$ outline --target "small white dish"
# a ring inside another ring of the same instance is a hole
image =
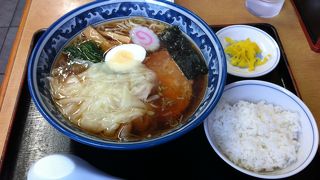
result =
[[[216,143],[212,132],[213,114],[214,110],[204,122],[205,133],[209,142],[216,153],[227,163],[234,168],[246,174],[256,177],[270,179],[275,179],[288,177],[297,174],[310,164],[317,152],[319,137],[317,125],[315,120],[312,114],[306,105],[295,95],[289,91],[277,85],[265,81],[249,80],[245,80],[229,84],[225,87],[224,92],[220,100],[224,100],[230,104],[234,104],[240,100],[243,100],[256,103],[263,100],[268,104],[278,105],[289,111],[294,111],[299,113],[300,117],[301,128],[300,145],[296,162],[283,169],[270,172],[259,173],[251,171],[239,166],[228,159],[228,157],[224,155]]]
[[[230,74],[241,77],[258,77],[266,74],[273,70],[277,65],[280,59],[280,52],[279,47],[275,40],[268,34],[262,30],[251,26],[245,25],[231,25],[233,26],[228,26],[220,30],[216,33],[224,49],[229,45],[225,40],[226,36],[230,38],[237,41],[244,40],[248,38],[252,41],[257,43],[259,47],[262,51],[261,56],[264,57],[270,54],[271,55],[266,63],[260,66],[256,66],[254,71],[248,71],[248,68],[242,68],[232,65],[229,60],[229,55],[226,54],[227,66],[227,72]]]

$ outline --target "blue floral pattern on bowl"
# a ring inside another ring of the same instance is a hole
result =
[[[226,75],[226,66],[224,52],[217,37],[210,29],[205,22],[188,10],[174,4],[160,1],[130,0],[112,0],[108,1],[96,1],[83,6],[70,12],[51,25],[38,42],[29,60],[28,75],[28,83],[32,98],[40,112],[50,124],[69,137],[77,141],[100,148],[119,149],[134,149],[147,147],[162,143],[178,137],[194,128],[204,120],[214,107],[222,94],[225,83]],[[49,84],[47,79],[50,73],[51,67],[56,57],[63,48],[71,39],[79,34],[85,27],[119,19],[129,18],[127,17],[143,17],[164,22],[168,24],[177,26],[192,40],[203,56],[209,68],[208,87],[205,96],[196,112],[190,118],[187,123],[178,129],[172,131],[160,137],[139,142],[126,142],[122,143],[107,141],[85,133],[65,119],[60,113],[53,103],[49,90]]]

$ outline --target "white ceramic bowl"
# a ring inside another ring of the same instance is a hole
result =
[[[232,65],[229,60],[229,55],[226,54],[227,64],[227,69],[228,73],[236,76],[243,77],[256,77],[264,75],[268,73],[274,69],[277,65],[280,59],[280,51],[278,45],[274,39],[268,34],[262,30],[251,26],[245,25],[231,25],[233,26],[228,26],[220,30],[216,33],[224,49],[229,45],[225,40],[226,36],[230,38],[237,41],[244,40],[250,38],[251,41],[256,42],[259,47],[262,51],[261,56],[264,57],[270,54],[271,55],[266,63],[260,66],[255,67],[255,71],[248,71],[248,68],[242,68]]]
[[[224,90],[221,100],[223,99],[232,105],[240,100],[243,100],[257,103],[262,100],[269,104],[278,105],[288,110],[298,112],[300,116],[300,120],[302,132],[300,138],[300,147],[298,153],[298,158],[296,162],[284,169],[278,170],[272,172],[262,173],[253,172],[243,168],[230,161],[222,152],[216,144],[212,131],[213,113],[211,113],[204,123],[205,132],[209,142],[217,154],[226,162],[234,168],[244,173],[252,176],[261,178],[274,179],[288,177],[298,173],[308,166],[313,159],[317,151],[319,138],[317,126],[314,117],[308,108],[299,98],[289,91],[277,85],[265,81],[249,80],[240,81],[227,85]]]

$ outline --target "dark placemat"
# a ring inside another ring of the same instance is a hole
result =
[[[26,179],[26,174],[31,165],[37,160],[47,155],[54,153],[69,153],[77,155],[90,163],[97,168],[111,175],[126,179],[211,179],[215,178],[220,179],[255,179],[236,170],[223,161],[214,151],[207,141],[202,124],[182,137],[168,143],[148,149],[129,151],[116,151],[99,149],[84,145],[69,139],[50,126],[38,111],[30,97],[27,86],[25,82],[20,99],[10,138],[2,168],[0,175],[0,179],[6,180],[9,179]],[[278,67],[269,74],[259,78],[254,78],[272,82],[280,85],[297,94],[284,51],[276,31],[270,24],[250,24],[269,33],[279,43],[281,54],[281,58]],[[318,170],[320,166],[320,158],[318,154],[309,166],[299,174],[292,177],[289,179],[320,179],[320,174]],[[244,79],[228,75],[227,83]],[[37,41],[43,31],[41,31],[35,34],[34,40]],[[221,28],[221,26],[216,26],[215,31]]]

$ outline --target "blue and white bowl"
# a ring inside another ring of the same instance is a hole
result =
[[[62,17],[50,26],[38,42],[35,47],[29,60],[28,69],[28,84],[32,98],[40,112],[50,124],[64,134],[72,139],[82,143],[100,148],[115,149],[136,149],[148,147],[163,143],[176,138],[184,134],[199,125],[208,115],[217,103],[222,94],[225,83],[226,75],[226,64],[223,49],[218,39],[207,24],[197,16],[190,11],[184,8],[172,3],[161,1],[129,0],[112,0],[108,1],[97,1],[87,4],[68,13]],[[70,40],[81,32],[85,27],[118,19],[122,19],[135,16],[148,18],[161,21],[171,25],[176,25],[192,40],[203,56],[209,68],[208,81],[207,87],[205,95],[196,111],[183,126],[162,136],[147,140],[135,142],[115,142],[109,141],[87,134],[68,121],[63,116],[55,106],[51,98],[49,90],[49,84],[47,80],[49,76],[51,67],[56,57],[63,48]]]

